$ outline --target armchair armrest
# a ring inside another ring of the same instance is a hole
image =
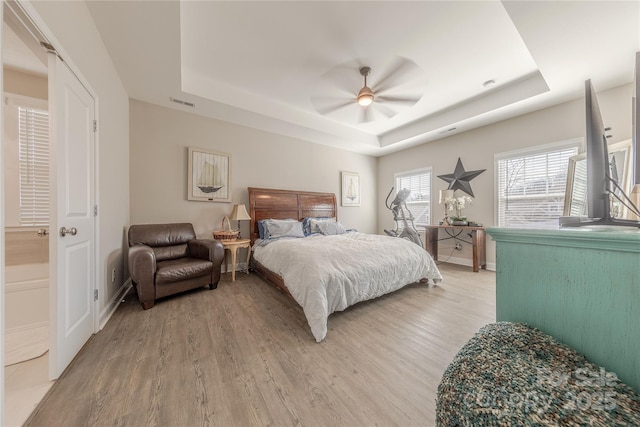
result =
[[[221,241],[213,239],[193,239],[188,242],[188,245],[190,255],[195,258],[205,259],[211,261],[214,267],[211,274],[210,283],[211,290],[212,289],[216,288],[221,276],[221,266],[224,259],[224,247]]]
[[[152,248],[146,245],[141,244],[137,244],[129,248],[128,258],[129,272],[132,280],[136,286],[137,293],[142,304],[145,309],[152,307],[155,299],[155,285],[154,280],[156,269],[156,261],[155,254]]]
[[[224,258],[224,248],[222,244],[219,240],[211,239],[193,239],[188,242],[189,252],[192,257],[211,261],[216,265],[221,264]]]

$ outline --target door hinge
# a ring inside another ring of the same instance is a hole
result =
[[[98,289],[95,289],[94,292],[94,301],[98,301],[98,297],[99,293]]]
[[[98,206],[96,205],[94,205],[94,216],[97,216],[98,214]]]
[[[93,120],[93,131],[96,132],[97,132],[97,120]]]

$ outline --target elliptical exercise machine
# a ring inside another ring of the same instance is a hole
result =
[[[419,234],[414,225],[414,218],[407,206],[406,201],[410,195],[411,191],[407,189],[400,190],[390,205],[388,202],[390,196],[395,188],[393,186],[385,201],[386,207],[393,212],[396,228],[393,230],[383,230],[387,235],[406,239],[422,247],[423,247],[422,241]],[[400,232],[399,221],[402,221],[403,228]]]

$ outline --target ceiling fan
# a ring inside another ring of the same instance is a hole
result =
[[[359,92],[356,99],[358,104],[363,107],[367,107],[373,102],[374,98],[374,94],[372,90],[367,86],[367,77],[371,71],[371,67],[365,66],[360,69],[360,73],[364,78],[364,86]]]
[[[421,85],[416,81],[424,75],[416,64],[405,58],[398,57],[390,66],[380,68],[387,70],[384,74],[380,73],[372,86],[368,86],[368,78],[375,76],[370,66],[357,66],[353,63],[336,67],[323,76],[327,81],[322,89],[327,94],[310,98],[314,107],[319,113],[341,121],[363,123],[391,118],[402,110],[413,106],[422,98]],[[364,80],[364,84],[358,92],[353,82],[355,68]],[[337,92],[336,88],[340,90],[339,96],[327,96]],[[337,87],[328,87],[330,84]]]

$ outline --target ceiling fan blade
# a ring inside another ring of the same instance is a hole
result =
[[[390,118],[396,115],[397,111],[394,110],[390,107],[386,105],[378,103],[377,105],[376,103],[376,110],[388,118]]]
[[[375,85],[372,88],[375,94],[389,89],[396,85],[395,81],[406,82],[405,76],[406,76],[416,71],[417,65],[414,63],[402,57],[397,57],[387,71],[385,75],[378,79],[374,79],[373,74],[371,79],[375,81]]]
[[[391,103],[398,103],[412,105],[418,102],[423,96],[404,96],[406,97],[400,96],[376,96],[376,101]]]
[[[320,113],[324,115],[329,114],[351,105],[356,103],[355,99],[350,99],[331,97],[315,97],[311,99],[313,107]]]

